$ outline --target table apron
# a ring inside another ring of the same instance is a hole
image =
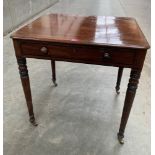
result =
[[[34,42],[27,41],[29,42],[24,42],[20,43],[20,53],[22,57],[32,58],[45,59],[49,60],[52,59],[58,61],[64,61],[81,63],[92,64],[110,66],[122,67],[131,68],[136,64],[137,65],[135,62],[136,61],[137,53],[141,53],[131,49],[112,47],[104,47],[84,46],[80,46],[74,45],[76,46],[70,45],[71,46],[65,45],[54,45],[50,43]]]

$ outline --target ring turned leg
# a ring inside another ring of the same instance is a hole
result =
[[[57,86],[56,79],[55,65],[55,61],[53,60],[51,60],[51,64],[52,72],[52,80],[55,87]]]
[[[136,92],[136,88],[137,89],[140,76],[141,71],[140,70],[136,70],[132,69],[130,75],[130,77],[127,90],[125,99],[123,111],[121,121],[120,127],[118,135],[118,139],[121,144],[125,143],[124,142],[123,137],[124,139],[124,133],[125,129],[128,119],[130,112],[133,102]]]
[[[115,89],[116,89],[116,93],[119,94],[120,92],[119,93],[120,87],[120,85],[123,71],[123,67],[119,67],[118,72],[117,81]]]
[[[19,72],[23,88],[25,96],[28,109],[30,120],[31,124],[35,126],[37,126],[38,125],[35,120],[33,109],[32,101],[31,92],[29,78],[28,72],[26,64],[26,59],[24,58],[17,58],[17,62],[19,67]]]

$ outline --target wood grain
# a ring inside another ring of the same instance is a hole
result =
[[[123,17],[116,17],[94,16],[72,16],[61,14],[49,14],[41,17],[29,24],[20,29],[12,35],[12,38],[21,39],[35,40],[55,42],[61,43],[79,44],[90,45],[94,44],[95,45],[117,46],[122,47],[133,48],[148,49],[149,45],[144,36],[137,23],[135,19],[131,18]]]

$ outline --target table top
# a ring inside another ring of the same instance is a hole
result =
[[[149,45],[135,19],[126,17],[121,17],[99,16],[75,16],[60,14],[50,14],[41,17],[23,27],[15,32],[11,37],[17,39],[36,40],[43,41],[47,41],[59,43],[79,44],[90,45],[108,46],[121,47],[129,48],[144,49],[148,49]]]

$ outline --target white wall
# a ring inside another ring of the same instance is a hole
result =
[[[59,0],[3,0],[3,19],[4,17],[3,26],[3,33],[5,34],[12,31],[15,28],[19,25],[23,23],[23,22],[27,20],[39,12],[49,7],[58,1]]]

